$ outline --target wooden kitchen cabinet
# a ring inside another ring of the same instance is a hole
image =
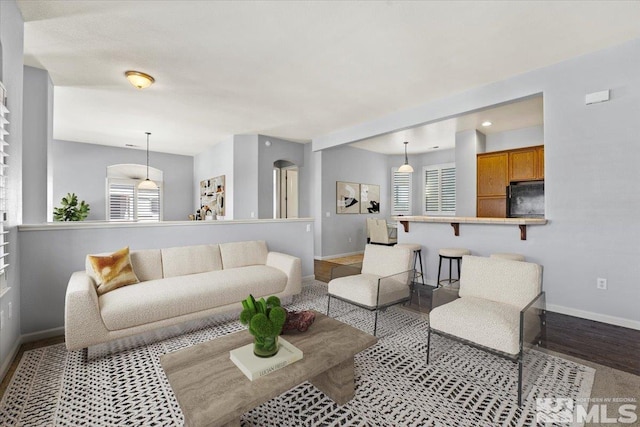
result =
[[[544,146],[537,146],[482,154],[477,154],[477,217],[496,217],[501,218],[506,217],[506,188],[512,181],[531,181],[544,179]]]
[[[502,152],[498,153],[479,154],[477,157],[477,197],[498,196],[506,196],[506,187],[508,184],[508,175],[507,171],[508,161],[508,153]]]
[[[538,176],[538,156],[535,148],[532,147],[527,149],[520,149],[509,152],[509,182],[516,181],[535,180]]]
[[[477,217],[503,218],[506,217],[506,197],[479,197],[477,200]]]

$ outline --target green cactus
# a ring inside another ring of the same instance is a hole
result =
[[[54,208],[54,221],[83,221],[89,215],[90,207],[83,199],[78,205],[78,199],[75,193],[68,193],[66,197],[63,197],[61,202],[62,206],[60,207]]]
[[[271,296],[266,299],[262,298],[256,300],[251,294],[249,297],[242,302],[243,310],[240,315],[240,322],[244,325],[248,325],[250,333],[256,337],[262,338],[270,336],[275,336],[279,335],[286,320],[287,313],[285,309],[281,307],[279,298],[275,296]]]

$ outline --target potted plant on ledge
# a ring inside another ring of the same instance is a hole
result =
[[[75,193],[68,193],[67,196],[63,197],[61,202],[62,206],[60,207],[54,208],[54,221],[83,221],[89,214],[90,209],[89,205],[83,199],[78,205],[78,199]]]
[[[287,311],[279,305],[281,304],[279,297],[271,296],[266,299],[262,298],[256,300],[251,294],[248,298],[242,301],[243,309],[240,316],[240,322],[244,325],[248,325],[249,331],[254,337],[254,355],[261,357],[270,357],[278,353],[278,337],[287,318]]]

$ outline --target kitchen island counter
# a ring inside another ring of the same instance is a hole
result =
[[[526,229],[527,225],[543,225],[548,223],[548,220],[544,218],[497,218],[475,217],[438,216],[437,216],[395,216],[391,219],[399,221],[404,228],[404,232],[409,232],[409,222],[430,223],[449,223],[453,228],[455,236],[459,236],[459,228],[460,224],[479,224],[502,225],[517,225],[520,229],[520,236],[521,240],[526,240]]]

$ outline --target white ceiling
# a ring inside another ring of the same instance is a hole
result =
[[[81,1],[17,0],[25,20],[25,64],[48,70],[55,86],[54,138],[115,146],[133,144],[145,148],[145,131],[152,131],[151,150],[192,155],[235,134],[264,134],[308,143],[312,138],[452,94],[640,37],[640,1],[428,1],[341,1]],[[154,75],[157,84],[143,91],[135,90],[122,75],[131,69]]]

